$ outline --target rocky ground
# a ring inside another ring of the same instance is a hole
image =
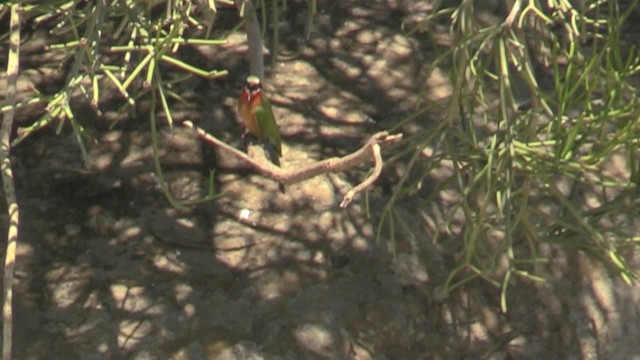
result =
[[[205,194],[209,169],[216,169],[216,186],[228,195],[216,201],[180,210],[169,206],[153,173],[151,142],[146,113],[124,114],[107,109],[98,117],[80,103],[75,110],[95,129],[96,141],[90,144],[88,170],[83,165],[75,140],[67,127],[57,136],[49,129],[28,139],[14,150],[18,196],[22,212],[16,280],[15,359],[639,359],[640,286],[628,286],[583,255],[554,248],[545,249],[549,264],[539,269],[548,280],[545,284],[517,282],[510,289],[507,314],[500,311],[499,290],[477,281],[446,295],[440,289],[453,265],[457,238],[443,239],[435,245],[424,232],[425,220],[407,203],[402,212],[419,237],[396,239],[395,257],[387,249],[389,238],[376,241],[377,217],[386,197],[384,178],[372,196],[372,217],[358,200],[346,210],[337,207],[346,191],[367,176],[369,164],[345,173],[326,175],[288,186],[286,194],[280,194],[275,183],[211,147],[187,129],[162,127],[160,138],[161,157],[168,183],[177,198],[192,199]],[[283,25],[285,44],[294,55],[284,57],[268,73],[267,84],[284,138],[284,167],[292,167],[355,150],[371,134],[411,113],[423,85],[417,81],[434,56],[425,34],[405,35],[400,26],[418,23],[430,11],[430,2],[377,0],[369,2],[346,1],[322,3],[309,41],[301,41],[303,11],[290,13],[290,23]],[[175,106],[175,121],[189,120],[238,147],[240,130],[233,110],[246,70],[244,34],[238,33],[223,47],[195,47],[189,56],[208,67],[230,69],[230,78],[208,83],[197,80],[179,89],[191,102]],[[426,83],[428,101],[446,101],[451,85],[437,71]],[[34,62],[27,64],[21,82],[42,86],[52,64]],[[434,112],[416,120],[416,126],[427,127],[439,119]],[[32,56],[39,56],[38,37],[32,38]]]

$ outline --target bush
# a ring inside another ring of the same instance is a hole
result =
[[[411,154],[406,174],[385,209],[379,230],[382,235],[383,225],[402,223],[395,210],[399,201],[410,199],[429,217],[430,206],[443,190],[452,190],[459,195],[433,231],[433,241],[438,241],[445,235],[461,237],[464,244],[457,255],[459,266],[451,272],[445,287],[452,290],[470,280],[480,278],[501,289],[503,311],[508,283],[514,275],[537,281],[544,281],[535,265],[548,262],[548,247],[557,245],[586,252],[602,262],[628,282],[638,278],[638,274],[625,262],[625,254],[635,249],[639,240],[634,220],[640,208],[637,193],[640,177],[637,144],[640,137],[640,108],[634,83],[640,63],[636,50],[622,36],[631,17],[640,15],[634,12],[638,1],[628,2],[624,8],[619,2],[586,1],[580,6],[564,2],[517,1],[496,21],[482,20],[474,1],[463,1],[461,5],[439,10],[412,31],[428,35],[440,20],[448,21],[451,44],[438,58],[430,69],[447,68],[453,87],[453,92],[440,125],[415,133],[395,159],[406,159],[405,154]],[[438,169],[448,169],[451,173],[431,191],[421,191]],[[425,104],[399,126],[412,121],[433,104]]]

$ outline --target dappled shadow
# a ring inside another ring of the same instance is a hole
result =
[[[18,195],[22,208],[22,242],[19,248],[16,293],[16,358],[107,359],[132,358],[213,359],[235,353],[237,358],[330,359],[424,359],[581,357],[628,358],[637,352],[633,345],[636,332],[638,288],[624,287],[582,256],[550,248],[543,250],[550,263],[540,268],[550,281],[543,286],[521,280],[510,288],[507,314],[500,312],[500,289],[475,281],[447,295],[441,291],[449,273],[458,263],[463,219],[453,219],[450,231],[434,244],[435,224],[445,221],[456,193],[438,186],[452,169],[440,168],[409,198],[399,202],[395,210],[404,223],[377,233],[377,224],[400,169],[390,169],[382,187],[374,188],[367,207],[357,203],[345,210],[337,208],[343,193],[366,176],[368,167],[324,176],[288,186],[286,194],[279,194],[277,184],[205,144],[188,130],[167,127],[160,113],[160,156],[172,192],[181,199],[194,199],[207,193],[209,170],[216,168],[216,187],[227,195],[217,201],[183,209],[170,208],[153,173],[151,142],[147,121],[148,105],[139,104],[136,117],[120,110],[118,95],[114,93],[86,127],[97,134],[89,149],[90,170],[85,170],[72,134],[66,128],[56,137],[52,131],[35,135],[15,149]],[[410,114],[421,95],[423,69],[429,64],[428,47],[421,35],[404,35],[401,22],[416,22],[431,9],[428,1],[319,2],[314,30],[308,42],[297,41],[298,35],[283,39],[299,56],[281,60],[265,81],[283,132],[285,168],[355,151],[369,135]],[[244,34],[232,34],[224,47],[193,46],[178,55],[204,68],[227,68],[232,76],[210,82],[196,79],[175,88],[188,102],[171,101],[175,121],[189,120],[239,148],[241,130],[235,118],[236,100],[246,73]],[[305,4],[290,2],[289,26],[302,29]],[[427,131],[440,114],[426,113],[416,121],[420,131]],[[235,13],[225,11],[226,24],[235,24]],[[436,85],[448,88],[445,76]],[[34,60],[29,66],[45,64]]]

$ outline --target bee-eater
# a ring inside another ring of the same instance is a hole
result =
[[[279,129],[269,100],[264,93],[261,81],[259,77],[251,75],[246,80],[238,105],[238,111],[243,124],[244,129],[243,138],[247,133],[254,136],[265,146],[271,162],[276,166],[280,166],[280,162],[279,158],[282,156],[281,137]],[[279,184],[280,192],[285,192],[283,184]]]

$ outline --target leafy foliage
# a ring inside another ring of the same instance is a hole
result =
[[[445,236],[462,237],[464,245],[456,257],[460,265],[449,275],[445,289],[452,290],[470,280],[481,278],[501,289],[503,310],[506,310],[506,291],[513,275],[543,282],[535,266],[548,261],[543,248],[550,244],[581,250],[599,259],[628,282],[638,279],[638,273],[625,262],[625,252],[636,249],[639,239],[634,219],[638,213],[639,158],[637,143],[640,136],[640,106],[634,81],[640,68],[640,59],[635,48],[626,42],[622,33],[638,1],[631,1],[623,9],[618,2],[587,1],[575,6],[565,1],[517,1],[502,20],[488,24],[480,20],[474,1],[464,1],[454,8],[440,9],[413,31],[424,31],[441,18],[449,17],[451,44],[430,69],[448,68],[453,90],[441,125],[419,132],[397,158],[404,159],[403,154],[413,154],[408,164],[407,176],[403,178],[386,208],[378,231],[381,236],[384,223],[392,228],[403,222],[396,213],[396,204],[403,199],[418,199],[420,211],[426,214],[442,190],[453,190],[459,195],[434,231],[434,242]],[[418,189],[429,181],[430,174],[437,169],[448,169],[451,174],[427,195],[420,195]],[[426,104],[398,126],[412,121],[432,105]]]
[[[70,105],[73,96],[84,96],[98,112],[106,88],[115,88],[126,101],[121,106],[121,111],[133,109],[136,102],[146,99],[150,100],[150,120],[156,172],[165,195],[174,206],[186,205],[190,203],[179,201],[172,196],[164,180],[158,155],[156,113],[156,104],[160,105],[169,124],[173,124],[169,98],[183,102],[182,97],[173,89],[175,85],[194,75],[209,79],[226,75],[226,70],[205,70],[186,63],[174,55],[182,45],[218,45],[226,43],[224,39],[208,40],[213,23],[213,18],[206,23],[199,22],[193,14],[199,13],[201,18],[208,19],[203,15],[212,10],[205,5],[186,1],[172,1],[168,2],[125,0],[83,2],[79,1],[51,0],[23,4],[22,11],[35,28],[50,29],[51,39],[59,39],[63,42],[48,45],[47,51],[56,53],[62,58],[61,67],[67,65],[64,85],[56,93],[49,95],[39,93],[34,89],[33,96],[18,104],[17,108],[40,102],[46,103],[46,113],[31,125],[18,129],[18,135],[11,145],[16,146],[28,136],[56,121],[62,125],[66,120],[71,124],[85,161],[88,155],[84,144],[86,135],[83,125],[76,117]],[[182,70],[177,77],[160,70],[163,65]],[[194,202],[211,200],[216,197],[211,177],[209,195]],[[207,33],[206,38],[196,38],[193,33]],[[218,2],[234,4],[227,0]],[[212,0],[208,6],[216,6]]]

